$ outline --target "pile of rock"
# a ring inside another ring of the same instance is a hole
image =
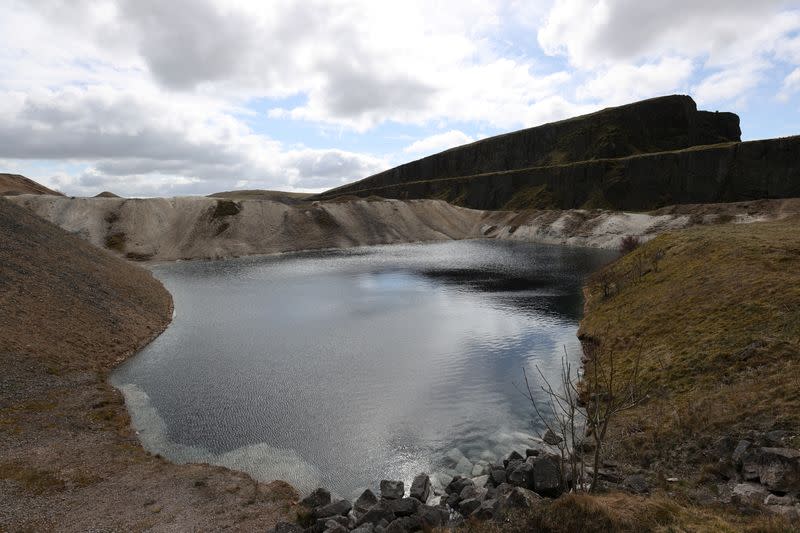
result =
[[[441,495],[437,495],[430,477],[426,473],[415,476],[407,496],[403,481],[380,481],[380,497],[367,488],[353,503],[347,500],[332,500],[330,492],[325,489],[317,489],[300,503],[311,511],[301,519],[305,528],[298,524],[282,523],[276,526],[275,533],[340,533],[350,531],[361,533],[401,533],[425,530],[457,523],[467,518],[485,520],[501,517],[511,509],[531,508],[544,497],[556,497],[563,492],[559,456],[537,450],[528,449],[525,456],[515,451],[500,463],[473,464],[469,471],[478,475],[433,475],[439,480],[450,478]],[[460,470],[466,473],[467,465],[462,463]]]
[[[793,519],[800,520],[800,450],[781,446],[784,439],[783,432],[769,432],[765,437],[750,440],[744,439],[738,441],[729,456],[729,475],[731,486],[731,499],[734,503],[742,505],[764,505],[769,509]]]

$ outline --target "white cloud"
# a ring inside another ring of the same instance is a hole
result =
[[[414,124],[448,133],[474,126],[510,130],[548,122],[645,97],[694,89],[701,103],[738,101],[765,81],[778,61],[786,71],[800,66],[800,10],[788,2],[737,0],[646,2],[631,0],[555,0],[485,2],[481,0],[378,2],[368,0],[64,0],[4,0],[0,14],[0,157],[13,161],[57,161],[70,168],[53,174],[71,192],[102,185],[145,191],[209,192],[241,183],[252,187],[320,189],[378,171],[398,154],[369,154],[333,149],[338,136],[328,137],[332,149],[308,149],[257,133],[268,122],[272,133],[282,126],[276,119],[306,121],[328,132],[365,133],[381,124]],[[791,75],[777,91],[784,100],[796,89]],[[542,57],[534,42],[554,58]]]
[[[797,15],[781,12],[787,4],[784,0],[765,0],[758,2],[747,0],[675,0],[668,2],[642,2],[638,0],[557,0],[537,36],[542,48],[551,55],[565,54],[575,66],[590,68],[602,63],[628,62],[650,57],[670,54],[688,57],[707,56],[712,64],[727,62],[758,51],[747,45],[760,39],[766,27],[766,34],[773,40],[785,32],[787,26],[797,28]]]
[[[565,56],[576,69],[595,73],[593,78],[578,90],[578,97],[620,102],[644,96],[654,96],[658,91],[669,92],[683,87],[696,65],[714,72],[694,87],[699,102],[739,101],[760,84],[775,58],[797,57],[797,46],[790,46],[790,36],[800,30],[800,9],[783,0],[766,0],[759,2],[748,0],[677,0],[669,2],[643,2],[636,0],[556,0],[538,34],[538,41],[547,54]]]
[[[86,88],[68,87],[61,91],[37,90],[28,94],[0,93],[0,100],[5,102],[0,111],[0,157],[39,160],[67,160],[91,162],[91,169],[74,178],[58,177],[57,185],[84,193],[111,188],[128,192],[137,187],[144,194],[155,194],[157,189],[183,193],[206,193],[229,187],[242,180],[268,188],[275,187],[296,190],[320,190],[362,177],[385,168],[387,164],[383,159],[336,149],[318,150],[285,147],[279,142],[252,133],[248,127],[233,117],[224,103],[185,95],[169,97],[155,90],[133,94],[110,87],[92,86]]]
[[[451,130],[449,131],[432,135],[423,139],[418,140],[407,146],[402,150],[406,153],[427,155],[435,153],[451,148],[472,142],[476,140],[459,130]]]
[[[780,93],[778,95],[779,100],[784,101],[788,101],[794,93],[800,92],[800,68],[797,68],[786,76],[783,82]]]
[[[697,102],[702,105],[738,100],[750,90],[758,86],[762,79],[762,74],[768,66],[761,62],[753,62],[748,64],[743,64],[716,72],[708,76],[691,89]]]
[[[692,61],[688,59],[665,57],[656,62],[648,62],[641,65],[618,64],[602,71],[577,89],[577,96],[581,99],[590,99],[600,101],[607,105],[616,105],[642,99],[680,91],[686,84],[693,71]]]

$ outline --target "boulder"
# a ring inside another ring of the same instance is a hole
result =
[[[374,525],[369,523],[358,527],[352,530],[352,533],[374,533]]]
[[[358,519],[359,518],[375,505],[378,503],[378,498],[370,489],[366,489],[358,498],[355,502],[353,508],[354,513]]]
[[[444,509],[425,505],[421,505],[418,511],[418,515],[424,528],[431,529],[446,525],[449,520],[449,512]]]
[[[734,504],[745,505],[749,506],[762,504],[770,493],[768,490],[761,485],[756,483],[739,483],[733,487],[731,500]]]
[[[422,530],[422,523],[420,517],[416,516],[408,516],[397,518],[388,525],[386,529],[386,533],[408,533]]]
[[[415,498],[421,502],[426,504],[432,493],[432,487],[430,479],[427,474],[418,474],[413,481],[410,490],[410,497]]]
[[[338,530],[337,525],[349,530],[349,518],[342,516],[334,516],[332,517],[316,519],[314,524],[310,527],[304,530],[304,533],[323,533],[329,530],[329,529]]]
[[[542,501],[542,497],[530,490],[520,487],[512,487],[508,485],[504,485],[498,488],[498,495],[495,508],[495,513],[502,516],[513,510],[528,509],[532,508]]]
[[[387,500],[388,508],[398,517],[409,516],[415,514],[421,504],[420,501],[414,498],[409,497],[395,500]]]
[[[285,522],[280,522],[275,525],[273,532],[276,533],[303,533],[304,528],[299,525],[295,523]]]
[[[381,497],[387,499],[399,499],[403,497],[404,493],[404,483],[401,481],[381,480],[380,485],[380,489]]]
[[[459,461],[455,467],[455,470],[460,474],[464,476],[469,476],[472,474],[472,470],[474,466],[465,456]]]
[[[447,485],[446,492],[449,494],[460,494],[464,487],[470,485],[474,485],[474,482],[469,478],[457,476]]]
[[[449,466],[454,466],[460,462],[465,456],[459,448],[455,448],[445,453],[445,459]]]
[[[497,460],[497,456],[492,452],[488,450],[484,450],[480,455],[480,459],[485,461],[489,463],[493,463]]]
[[[737,465],[741,465],[747,451],[748,451],[752,444],[749,440],[740,440],[735,447],[732,453],[732,461]]]
[[[528,488],[534,488],[534,467],[531,463],[525,462],[518,463],[515,463],[506,470],[508,482],[513,485]]]
[[[507,479],[505,470],[501,468],[494,468],[490,474],[490,478],[494,485],[497,486],[506,483]]]
[[[791,436],[790,432],[783,430],[773,430],[768,432],[764,436],[766,441],[773,446],[780,447],[784,445]]]
[[[432,475],[431,481],[434,491],[443,490],[452,481],[454,476],[452,476],[444,472],[437,472]]]
[[[486,487],[487,483],[488,483],[489,477],[488,475],[483,475],[476,477],[472,478],[474,485],[478,488],[482,488]]]
[[[527,464],[532,465],[532,473],[533,483],[527,486],[542,496],[557,497],[563,490],[561,481],[560,458],[553,455],[544,455],[537,457],[532,457],[527,460]]]
[[[760,483],[767,486],[770,490],[784,492],[800,491],[800,450],[785,448],[761,448],[758,469]]]
[[[325,524],[325,528],[322,533],[348,533],[349,531],[348,527],[345,526],[336,521],[332,520],[328,520]]]
[[[463,516],[469,516],[481,506],[482,502],[481,500],[473,498],[468,498],[460,502],[459,506],[459,510]]]
[[[487,499],[482,502],[480,506],[469,515],[472,517],[484,521],[493,519],[495,517],[497,504],[497,500],[493,499]]]
[[[486,465],[484,464],[476,463],[473,467],[472,471],[471,472],[471,476],[474,478],[480,476],[484,474],[486,469]]]
[[[352,504],[346,500],[340,500],[315,508],[312,512],[312,516],[316,519],[327,518],[335,516],[344,516],[348,514],[352,507]]]
[[[370,509],[356,521],[356,526],[358,527],[365,524],[379,525],[382,520],[386,521],[387,524],[395,519],[396,517],[388,504],[388,501],[380,501]]]
[[[529,448],[525,450],[526,459],[528,457],[535,457],[539,455],[540,451],[536,449]]]
[[[466,485],[462,491],[459,495],[461,501],[469,499],[474,499],[483,500],[487,493],[487,489],[483,488],[479,488],[473,485]]]
[[[312,508],[321,507],[331,503],[331,494],[326,488],[317,488],[306,497],[299,502],[305,506]]]
[[[623,486],[633,493],[638,494],[644,494],[649,492],[649,485],[645,477],[639,474],[637,474],[628,476],[623,479]]]
[[[560,436],[559,436],[554,433],[549,429],[548,429],[543,436],[542,439],[545,443],[552,446],[556,446],[560,444],[564,439]]]
[[[511,464],[515,463],[524,461],[525,458],[516,451],[512,451],[503,462],[504,469],[508,469]]]

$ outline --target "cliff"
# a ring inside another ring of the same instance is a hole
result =
[[[543,209],[602,208],[624,210],[650,210],[673,204],[731,202],[770,198],[785,198],[800,197],[800,166],[797,162],[800,151],[800,136],[780,139],[722,144],[612,159],[601,159],[568,164],[540,167],[433,180],[422,180],[368,189],[348,191],[349,195],[370,195],[403,199],[436,198],[458,205],[478,209]],[[335,191],[330,191],[319,196],[324,197],[335,196]]]
[[[695,103],[689,96],[667,96],[607,109],[591,114],[489,138],[408,163],[353,183],[319,194],[318,200],[348,194],[362,195],[371,194],[399,198],[440,197],[470,207],[500,208],[504,205],[488,198],[481,207],[472,199],[478,194],[468,194],[470,201],[450,193],[442,182],[433,185],[420,197],[418,182],[536,168],[558,167],[584,161],[613,159],[641,154],[681,150],[694,146],[740,141],[739,119],[735,114],[698,111]],[[416,184],[407,189],[405,184]],[[552,203],[546,207],[558,207]]]

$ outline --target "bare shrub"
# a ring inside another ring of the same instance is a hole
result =
[[[619,247],[619,251],[623,256],[633,251],[641,245],[640,240],[638,236],[632,235],[626,235],[621,241]]]
[[[554,387],[537,366],[540,391],[545,393],[545,401],[536,399],[527,372],[523,369],[525,389],[521,391],[531,404],[536,417],[550,432],[561,439],[557,446],[562,458],[561,476],[563,486],[568,487],[571,479],[573,492],[597,490],[600,469],[610,422],[620,413],[636,406],[647,396],[649,388],[640,374],[641,349],[630,365],[623,365],[616,361],[614,351],[609,349],[603,350],[598,343],[589,343],[583,348],[589,379],[582,379],[567,358],[566,347],[558,383]],[[584,453],[585,449],[592,449],[592,475],[590,484],[586,484]],[[591,446],[586,442],[588,438],[592,439]]]

